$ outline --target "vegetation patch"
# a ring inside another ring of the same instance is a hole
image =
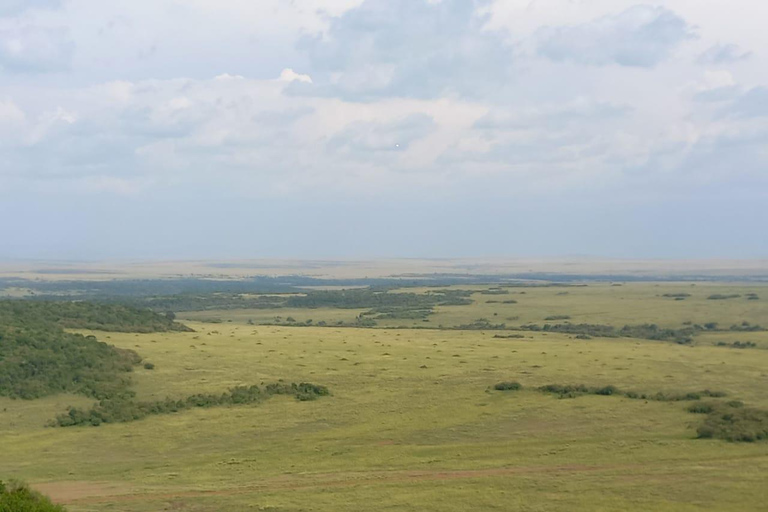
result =
[[[703,424],[697,428],[698,437],[704,439],[714,438],[734,442],[754,442],[768,439],[768,411],[759,409],[743,407],[739,402],[731,402],[723,404],[702,404],[695,407],[689,407],[689,412],[707,414]]]
[[[85,303],[55,302],[0,301],[0,395],[14,398],[33,399],[64,392],[76,393],[99,399],[107,399],[119,396],[129,396],[130,374],[135,366],[141,363],[142,358],[132,350],[120,349],[99,341],[93,336],[86,336],[65,332],[64,328],[85,328],[140,332],[150,332],[189,329],[166,316],[130,307]]]
[[[709,300],[726,300],[739,298],[742,296],[739,294],[713,294],[709,296],[706,298]]]
[[[391,307],[385,307],[375,308],[364,314],[365,315],[372,315],[375,320],[390,319],[424,319],[435,313],[432,307],[410,309],[410,308],[390,306]]]
[[[455,329],[460,330],[503,330],[507,328],[505,323],[495,324],[484,318],[480,318],[475,320],[468,324],[462,324],[455,327]]]
[[[494,390],[505,391],[516,391],[522,389],[522,385],[520,383],[512,381],[508,381],[504,382],[501,382],[494,385]]]
[[[344,309],[356,309],[393,307],[419,309],[431,308],[432,306],[469,305],[473,302],[469,297],[472,292],[465,290],[443,290],[421,294],[411,293],[392,293],[384,290],[364,289],[352,289],[350,290],[338,290],[316,291],[301,295],[293,295],[286,298],[283,305],[290,308],[311,308],[330,307]]]
[[[134,366],[141,362],[141,357],[132,350],[119,349],[90,337],[67,333],[56,327],[39,325],[26,327],[0,326],[0,395],[13,398],[32,399],[65,392],[75,393],[99,399],[127,393],[130,382],[129,376]]]
[[[698,439],[714,438],[734,442],[754,442],[768,439],[768,411],[745,407],[741,401],[735,400],[724,402],[713,401],[707,402],[700,401],[703,397],[716,398],[726,397],[726,393],[719,391],[705,390],[694,392],[671,392],[641,393],[633,391],[624,391],[613,385],[597,387],[580,384],[575,385],[549,384],[536,388],[537,391],[555,395],[559,398],[573,398],[586,395],[611,396],[622,396],[626,398],[659,401],[689,401],[696,402],[685,408],[690,413],[706,415],[705,422],[697,428]],[[524,389],[518,382],[506,381],[493,385],[495,390],[503,391]]]
[[[509,294],[508,290],[506,290],[499,288],[489,288],[491,289],[481,290],[479,293],[482,295],[505,295]]]
[[[329,390],[325,387],[309,383],[291,384],[276,383],[267,385],[263,389],[256,385],[250,386],[237,386],[222,394],[196,394],[177,401],[167,397],[164,401],[140,402],[122,398],[101,400],[98,404],[87,410],[76,408],[70,408],[67,413],[57,416],[52,426],[66,427],[73,426],[98,426],[104,423],[121,423],[139,420],[151,415],[169,414],[191,409],[250,404],[258,403],[274,395],[293,395],[297,400],[306,401],[329,395]]]
[[[557,395],[560,398],[573,398],[585,395],[614,396],[612,395],[622,396],[631,399],[637,399],[657,401],[696,401],[704,397],[719,398],[727,396],[725,392],[719,391],[705,390],[693,392],[668,392],[644,393],[633,391],[625,391],[613,385],[599,386],[588,386],[581,384],[548,384],[535,389],[540,392]],[[502,386],[509,383],[503,382],[493,387],[496,389],[501,389],[497,386]],[[515,389],[523,389],[519,384],[516,383],[519,387]]]
[[[26,485],[18,483],[5,483],[0,480],[0,512],[65,512],[64,507],[54,504],[45,496],[32,490]]]
[[[730,343],[724,341],[716,342],[716,346],[734,348],[738,349],[755,348],[757,347],[756,343],[748,341],[746,342],[737,341]]]
[[[766,329],[760,325],[752,324],[745,321],[740,324],[736,324],[732,325],[729,329],[730,331],[743,332],[752,332],[765,331]]]
[[[171,313],[161,315],[150,310],[116,304],[103,304],[87,302],[55,301],[32,301],[6,300],[0,302],[0,325],[6,326],[11,325],[22,327],[37,327],[41,325],[72,329],[82,329],[121,332],[147,333],[175,331],[192,332],[189,327],[174,321],[175,316]]]
[[[609,325],[595,324],[581,324],[563,323],[561,324],[529,324],[519,327],[523,330],[539,332],[554,332],[579,335],[585,335],[595,337],[621,337],[645,339],[659,341],[671,341],[681,344],[688,344],[692,342],[696,329],[692,327],[687,327],[680,329],[662,328],[655,324],[626,325],[619,329]]]

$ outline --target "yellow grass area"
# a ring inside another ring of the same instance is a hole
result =
[[[604,385],[649,392],[718,389],[755,407],[768,408],[768,350],[735,350],[704,343],[693,347],[634,339],[576,340],[558,333],[530,333],[526,339],[496,339],[493,331],[478,331],[251,326],[236,312],[232,323],[213,324],[190,322],[196,333],[148,334],[95,333],[100,339],[139,352],[155,369],[137,368],[133,380],[140,399],[179,398],[198,392],[218,392],[239,384],[307,381],[328,386],[333,394],[308,403],[281,396],[258,405],[203,409],[96,427],[46,428],[44,423],[70,404],[88,404],[83,397],[58,396],[36,401],[0,399],[0,474],[27,480],[75,512],[185,510],[199,512],[254,510],[285,511],[465,511],[470,510],[569,511],[763,511],[768,497],[768,443],[741,444],[695,439],[695,427],[703,418],[686,412],[684,404],[598,396],[560,399],[531,390],[499,392],[488,389],[501,380],[516,380],[528,388],[550,383]],[[673,324],[715,315],[705,298],[673,303],[657,298],[646,289],[636,297],[624,287],[603,287],[604,294],[579,300],[556,289],[529,291],[517,306],[522,321],[560,312],[608,323],[651,320]],[[620,289],[631,308],[607,321],[601,312],[619,300],[611,294]],[[764,309],[722,313],[724,320],[759,319]],[[540,293],[559,302],[537,305]],[[497,306],[478,303],[484,317]],[[734,308],[725,300],[716,307]],[[765,340],[766,332],[749,335]]]

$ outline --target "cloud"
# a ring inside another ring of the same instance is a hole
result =
[[[435,129],[435,122],[431,116],[424,114],[413,114],[405,118],[387,123],[365,122],[356,122],[352,123],[335,135],[328,141],[327,148],[331,151],[345,154],[364,159],[379,156],[383,154],[394,154],[404,152],[416,141],[420,140]]]
[[[74,48],[74,44],[70,38],[66,28],[46,28],[29,25],[4,29],[0,29],[0,68],[7,71],[27,73],[38,73],[65,70],[69,68]]]
[[[738,45],[732,44],[722,44],[718,43],[708,49],[700,55],[697,61],[701,64],[708,65],[717,65],[733,63],[748,59],[752,56],[752,52],[742,50]]]
[[[668,9],[644,5],[637,5],[615,15],[607,15],[583,24],[541,28],[535,35],[538,54],[554,61],[596,66],[617,65],[631,67],[651,68],[668,58],[671,53],[679,44],[692,36],[691,29],[683,18]]]
[[[733,76],[729,71],[721,70],[711,71],[707,70],[701,79],[696,81],[689,85],[686,89],[693,93],[693,99],[698,102],[705,103],[713,103],[722,102],[735,99],[741,93],[742,89],[736,82]]]
[[[593,100],[586,98],[578,98],[565,104],[555,104],[532,106],[526,106],[512,111],[494,109],[474,124],[475,128],[486,130],[517,130],[543,127],[550,128],[564,128],[575,123],[583,127],[583,123],[620,118],[630,113],[633,109],[628,106]]]
[[[315,83],[313,87],[301,85],[290,90],[295,94],[334,96],[355,101],[370,101],[384,97],[434,98],[449,93],[476,97],[491,88],[499,88],[510,76],[514,53],[512,46],[506,42],[505,33],[485,30],[487,18],[478,12],[477,7],[489,3],[484,1],[462,0],[443,0],[439,2],[424,0],[365,0],[361,5],[331,19],[328,29],[324,34],[302,38],[298,48],[308,55]]]
[[[754,87],[746,92],[736,99],[734,103],[727,109],[727,113],[734,116],[742,118],[755,118],[768,117],[768,87]]]
[[[27,117],[24,111],[14,102],[10,100],[0,100],[0,148],[12,144],[23,131],[26,127]],[[0,154],[0,161],[3,160],[1,152]]]
[[[296,81],[309,84],[313,84],[312,79],[309,75],[296,73],[293,69],[287,68],[282,71],[280,75],[279,80],[286,82],[291,82]]]
[[[55,9],[61,7],[61,0],[2,0],[0,3],[0,17],[5,16],[15,16],[32,9]]]

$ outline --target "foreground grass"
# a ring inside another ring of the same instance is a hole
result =
[[[768,496],[768,446],[695,439],[699,416],[687,413],[683,404],[586,396],[567,401],[528,390],[509,394],[488,390],[496,381],[515,380],[530,388],[554,382],[605,385],[648,391],[692,391],[707,388],[723,390],[753,406],[768,408],[768,351],[725,349],[707,345],[687,347],[666,343],[616,339],[575,340],[555,333],[528,333],[526,339],[493,339],[494,332],[301,328],[192,323],[196,333],[114,334],[99,337],[122,348],[132,348],[156,366],[154,370],[137,369],[134,378],[138,399],[149,400],[221,392],[235,385],[276,381],[317,382],[329,386],[334,396],[303,404],[282,396],[255,407],[243,406],[199,410],[94,428],[50,429],[42,426],[68,404],[83,405],[82,397],[55,397],[29,402],[0,399],[0,474],[27,480],[78,512],[111,510],[145,512],[170,508],[194,511],[244,510],[315,511],[399,510],[563,510],[760,510]]]

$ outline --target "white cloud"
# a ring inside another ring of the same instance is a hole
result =
[[[668,9],[644,5],[637,5],[618,14],[602,16],[589,22],[577,25],[567,25],[541,28],[536,35],[538,53],[555,61],[569,61],[583,64],[601,66],[613,64],[624,66],[645,68],[654,66],[665,60],[680,43],[693,36],[691,29],[683,18]]]
[[[279,79],[285,82],[291,82],[296,81],[309,84],[313,84],[312,79],[309,75],[305,74],[300,74],[289,68],[285,68],[281,73]]]
[[[718,43],[708,49],[699,56],[698,61],[699,63],[711,65],[719,65],[737,62],[747,59],[752,56],[752,52],[742,50],[738,45],[732,44],[722,44]]]
[[[487,0],[444,0],[437,2],[422,0],[366,0],[358,6],[330,19],[328,29],[320,34],[302,39],[299,48],[309,56],[315,87],[294,87],[295,94],[338,97],[353,100],[372,101],[384,97],[434,98],[449,93],[465,96],[481,96],[489,91],[497,90],[512,76],[511,67],[515,57],[515,49],[506,42],[506,32],[486,30],[487,17],[476,8],[487,4]]]
[[[29,25],[23,25],[4,29],[0,28],[0,68],[6,71],[32,73],[66,70],[70,64],[74,46],[65,28],[46,28]]]
[[[61,6],[61,0],[0,0],[0,16],[9,16],[18,15],[32,9],[55,9]]]

